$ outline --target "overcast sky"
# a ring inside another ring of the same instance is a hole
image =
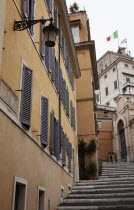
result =
[[[128,50],[131,51],[131,55],[134,56],[134,0],[66,0],[68,8],[74,1],[78,3],[80,10],[86,10],[89,20],[90,24],[91,36],[92,40],[95,40],[96,50],[97,59],[103,55],[107,50],[115,51],[116,52],[118,48],[118,39],[115,39],[109,42],[106,41],[106,37],[110,36],[112,33],[118,29],[119,38],[119,42],[120,42],[125,38],[127,38],[127,42]],[[124,45],[120,45],[125,47],[126,45],[125,43]]]

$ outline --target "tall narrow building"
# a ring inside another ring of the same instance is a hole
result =
[[[76,53],[77,55],[80,68],[81,77],[78,79],[76,79],[76,90],[77,122],[78,128],[77,126],[78,138],[79,140],[83,140],[87,142],[92,138],[90,137],[96,137],[97,135],[96,121],[95,112],[95,104],[94,91],[98,89],[98,84],[97,65],[96,58],[95,43],[91,39],[90,33],[89,20],[87,16],[86,11],[78,11],[80,12],[72,13],[70,15],[70,22],[72,30],[75,45]],[[96,161],[96,156],[95,159]]]

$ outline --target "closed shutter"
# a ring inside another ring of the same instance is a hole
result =
[[[52,81],[55,81],[55,50],[56,49],[52,48],[52,57],[51,61],[52,65]]]
[[[22,75],[22,87],[21,100],[21,104],[20,117],[21,123],[28,127],[30,127],[31,123],[31,112],[32,96],[32,70],[28,68],[24,65]]]
[[[58,8],[56,4],[54,2],[53,7],[53,22],[56,28],[58,25]]]
[[[58,63],[56,57],[55,59],[55,86],[58,91]]]
[[[27,20],[29,17],[29,0],[23,0],[23,10],[24,16]]]
[[[59,31],[60,35],[59,33],[60,37],[60,48],[62,48],[62,39],[63,35],[62,32],[62,28],[60,24],[60,33]]]
[[[62,141],[61,141],[62,143],[61,147],[62,145],[61,151],[62,149],[62,165],[65,166],[66,164],[66,144],[65,140],[66,141],[64,132],[62,136]]]
[[[57,147],[56,145],[57,154],[56,157],[58,161],[60,158],[60,132],[59,121],[57,121],[57,132],[56,139],[56,143]]]
[[[43,97],[41,97],[41,136],[40,141],[41,139],[41,144],[44,144],[42,145],[47,146],[48,142],[48,99],[47,99]]]
[[[50,58],[49,51],[50,53],[49,48],[50,47],[45,46],[45,64],[48,71],[49,71],[49,67],[50,59],[49,61]]]
[[[52,63],[53,49],[52,47],[49,47],[49,66],[48,70],[51,74],[52,72],[53,64]]]
[[[62,101],[62,71],[59,67],[59,86],[60,98]]]
[[[66,98],[67,108],[67,116],[69,116],[69,92],[67,87],[67,94]]]
[[[35,0],[30,0],[32,1],[29,1],[30,10],[29,11],[29,20],[34,20],[34,5],[35,1],[34,3]],[[31,26],[30,29],[31,35],[33,36],[34,35],[33,26]]]
[[[72,145],[69,141],[69,149],[68,162],[68,168],[70,174],[71,171],[71,166],[72,152]]]
[[[67,57],[67,47],[65,37],[64,39],[64,58],[66,61]]]
[[[54,1],[50,0],[46,0],[47,6],[50,12],[52,12],[52,2]]]
[[[74,132],[76,130],[75,121],[75,108],[73,106],[73,124]]]
[[[55,132],[54,127],[54,113],[52,110],[51,117],[51,144],[50,151],[51,155],[54,155],[54,141],[55,135],[54,130]]]
[[[73,113],[72,100],[70,103],[70,108],[71,120],[71,125],[73,128]]]
[[[44,61],[45,61],[45,43],[44,38],[43,29],[45,26],[45,24],[41,24],[41,39],[40,37],[41,41],[40,44],[41,56]]]
[[[59,94],[60,91],[60,65],[58,59],[57,61],[57,84],[58,82],[57,90]]]

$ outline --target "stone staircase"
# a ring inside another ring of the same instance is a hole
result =
[[[96,180],[91,181],[85,180],[81,181],[74,186],[72,188],[71,192],[66,199],[64,199],[63,203],[58,206],[57,210],[116,210],[114,209],[121,210],[134,210],[134,164],[132,163],[119,162],[117,163],[103,163],[103,168],[102,175]]]

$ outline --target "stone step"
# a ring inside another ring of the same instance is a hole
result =
[[[127,184],[131,183],[134,184],[134,179],[130,180],[116,180],[112,181],[114,180],[108,181],[103,181],[97,180],[97,182],[93,181],[84,183],[77,183],[76,186],[84,186],[97,185],[101,185],[101,184],[105,185],[109,184],[107,185],[120,184],[125,184],[129,183]]]
[[[81,198],[77,199],[73,199],[67,198],[69,199],[64,199],[63,203],[66,204],[71,204],[72,206],[72,204],[76,205],[74,204],[78,205],[77,204],[81,205],[82,204],[83,206],[88,204],[89,205],[95,206],[98,205],[102,205],[107,204],[105,205],[111,204],[115,205],[121,203],[123,206],[123,202],[124,204],[129,203],[130,203],[134,205],[134,198],[111,198],[101,199],[103,198],[99,199],[85,199],[87,198],[83,199],[84,198],[80,199]]]
[[[115,193],[122,192],[120,193],[127,192],[134,192],[134,188],[106,188],[104,189],[84,189],[78,190],[74,189],[76,190],[71,190],[71,193],[77,193],[75,194],[80,193],[95,193],[93,194],[97,193],[95,194],[106,193]]]
[[[134,179],[133,175],[132,177],[117,177],[119,176],[115,177],[114,178],[114,179],[110,177],[106,178],[107,177],[100,177],[102,176],[98,177],[98,181],[102,181],[101,182],[106,181],[110,181],[114,180],[112,181],[123,180],[121,181],[126,180],[133,180]]]
[[[122,188],[129,187],[134,188],[134,183],[127,183],[121,184],[123,183],[119,184],[121,183],[117,184],[114,184],[109,186],[109,184],[102,185],[104,184],[102,183],[103,184],[98,185],[100,184],[96,185],[92,185],[80,186],[76,186],[72,187],[72,191],[73,190],[77,189],[75,190],[89,189],[100,189],[104,188],[102,189],[107,188],[118,188],[116,187],[120,188],[118,187]]]
[[[128,180],[129,181],[134,180],[134,177],[120,177],[122,178],[111,179],[113,178],[107,179],[105,177],[104,181],[103,179],[99,180],[100,179],[96,180],[80,180],[79,184],[80,183],[82,183],[87,184],[93,182],[94,183],[106,181],[104,182],[110,182],[108,181],[112,182],[111,181],[113,182],[121,180],[121,181],[125,180],[124,181]],[[101,177],[100,175],[99,178]]]
[[[93,198],[134,198],[134,192],[130,193],[132,192],[127,192],[127,193],[125,192],[123,193],[111,193],[107,194],[109,193],[97,194],[70,194],[69,193],[68,198],[90,198],[88,199]]]
[[[134,210],[134,205],[123,205],[125,206],[120,205],[116,205],[116,206],[111,205],[109,206],[98,206],[100,207],[96,206],[58,206],[57,210]]]
[[[125,177],[134,177],[134,175],[128,174],[124,175],[103,175],[100,177],[98,178],[101,179],[108,178],[112,178]]]

